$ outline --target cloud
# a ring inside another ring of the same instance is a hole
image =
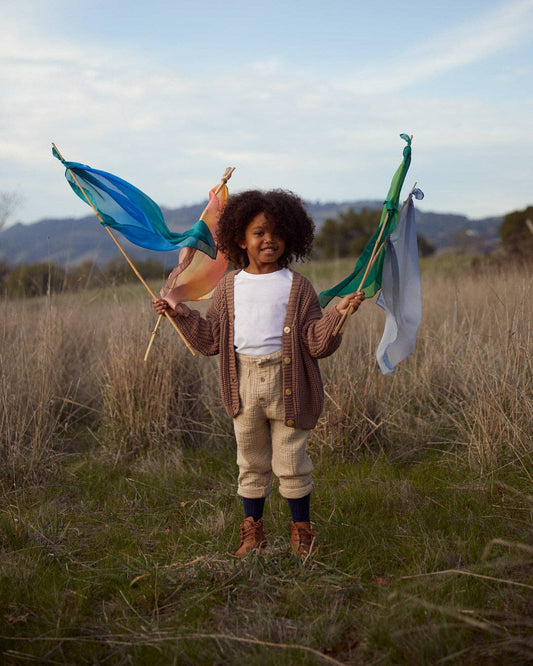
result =
[[[428,26],[431,36],[416,44],[416,36],[410,33],[398,34],[398,51],[392,59],[361,68],[352,77],[336,83],[339,87],[357,91],[362,95],[375,95],[385,90],[394,92],[407,88],[412,88],[424,80],[437,78],[443,74],[495,55],[500,52],[521,42],[530,42],[533,22],[533,0],[519,0],[515,2],[506,2],[482,15],[476,21],[459,22],[454,28],[435,34],[432,26]]]
[[[456,164],[460,164],[461,182],[473,191],[480,165],[513,151],[518,165],[525,162],[533,147],[530,129],[531,106],[504,99],[489,103],[468,95],[424,94],[414,86],[417,81],[430,79],[488,57],[528,37],[526,28],[533,11],[533,0],[510,3],[487,13],[474,24],[462,25],[414,45],[405,43],[396,60],[378,62],[342,79],[300,70],[277,57],[194,71],[164,63],[125,47],[78,45],[63,39],[52,39],[20,21],[6,26],[8,38],[0,44],[3,140],[0,155],[8,175],[3,188],[27,187],[27,220],[46,215],[86,214],[57,172],[61,166],[50,157],[50,143],[55,141],[66,157],[117,173],[146,191],[162,204],[173,206],[200,201],[227,165],[237,166],[232,188],[284,186],[312,199],[380,198],[404,146],[399,132],[414,133],[414,166],[432,187],[425,204],[441,211],[449,205],[450,191],[457,191]],[[495,191],[479,197],[479,186],[475,197],[461,190],[463,211],[488,215],[497,202]],[[518,179],[507,195],[518,200],[525,185]],[[485,175],[485,183],[495,183],[490,174]]]

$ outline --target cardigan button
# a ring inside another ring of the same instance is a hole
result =
[[[290,364],[291,362],[291,358],[289,356],[285,356],[283,360],[285,364]]]
[[[294,425],[294,421],[293,419],[289,419],[286,421],[286,425],[289,427],[293,427]]]
[[[292,395],[292,389],[290,388],[286,388],[285,391],[285,395],[289,396]]]
[[[289,334],[291,330],[289,326],[285,326],[283,330],[283,332]]]

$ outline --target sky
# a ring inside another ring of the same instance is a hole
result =
[[[384,199],[405,145],[399,134],[413,135],[412,163],[404,186],[406,195],[415,182],[426,193],[421,210],[463,214],[473,218],[501,215],[533,204],[533,0],[415,0],[411,2],[340,0],[248,0],[216,1],[152,0],[138,3],[122,0],[0,0],[0,192],[15,192],[21,201],[7,223],[31,223],[43,218],[83,217],[91,210],[74,195],[63,176],[63,166],[51,156],[51,143],[55,143],[65,158],[116,174],[140,188],[161,206],[173,208],[203,202],[228,165],[236,168],[229,185],[230,191],[284,187],[313,202]]]

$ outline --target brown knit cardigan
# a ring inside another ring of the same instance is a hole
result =
[[[340,346],[341,335],[331,335],[342,315],[333,307],[322,313],[316,293],[308,280],[298,273],[294,272],[282,337],[282,370],[285,422],[287,426],[308,429],[314,428],[323,408],[324,391],[317,359],[329,356]],[[219,355],[220,380],[222,399],[229,416],[233,417],[238,414],[240,407],[237,366],[234,344],[234,276],[239,271],[231,271],[222,278],[214,293],[212,303],[204,320],[198,311],[188,309],[187,314],[175,316],[175,321],[186,338],[197,351],[204,355]]]

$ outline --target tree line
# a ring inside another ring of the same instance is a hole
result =
[[[330,259],[359,256],[377,228],[381,217],[381,210],[364,207],[358,213],[352,206],[345,211],[340,213],[334,218],[327,218],[322,225],[314,243],[314,251],[317,258]],[[435,247],[422,235],[418,234],[418,247],[420,256],[429,256],[435,253]]]
[[[360,212],[356,212],[354,208],[350,207],[344,212],[339,213],[336,218],[329,218],[325,220],[315,240],[314,248],[316,257],[326,259],[342,258],[359,256],[378,226],[382,210],[363,208]],[[533,207],[531,206],[523,210],[511,212],[504,217],[499,229],[502,250],[506,255],[527,260],[533,258]],[[419,256],[428,257],[435,253],[436,249],[422,234],[417,234]],[[466,230],[462,235],[458,235],[454,245],[454,249],[459,249],[466,244],[464,239],[467,234]]]
[[[47,295],[60,292],[69,292],[87,289],[118,285],[138,280],[130,267],[121,256],[110,260],[103,267],[92,261],[86,261],[69,269],[56,263],[39,262],[35,263],[18,265],[12,268],[4,261],[0,261],[0,283],[1,293],[10,298],[31,297]],[[168,268],[156,260],[152,259],[134,261],[141,275],[147,280],[157,280],[164,282],[169,272]]]
[[[59,264],[42,262],[11,267],[5,260],[0,260],[0,289],[2,294],[14,298],[26,296],[40,296],[54,293],[122,284],[137,279],[130,267],[121,257],[116,257],[102,267],[90,260],[69,269]],[[364,208],[358,213],[352,206],[336,217],[326,219],[317,234],[314,245],[314,259],[330,259],[359,256],[378,226],[381,214],[381,210]],[[533,258],[533,206],[523,210],[512,212],[505,216],[499,230],[502,249],[509,256],[526,259]],[[134,262],[144,279],[165,281],[169,269],[155,259],[148,259]],[[436,249],[423,235],[418,234],[419,255],[425,257],[433,255]]]
[[[509,254],[518,257],[533,257],[533,206],[529,206],[525,210],[512,212],[505,216],[499,230],[501,240],[503,246]]]

